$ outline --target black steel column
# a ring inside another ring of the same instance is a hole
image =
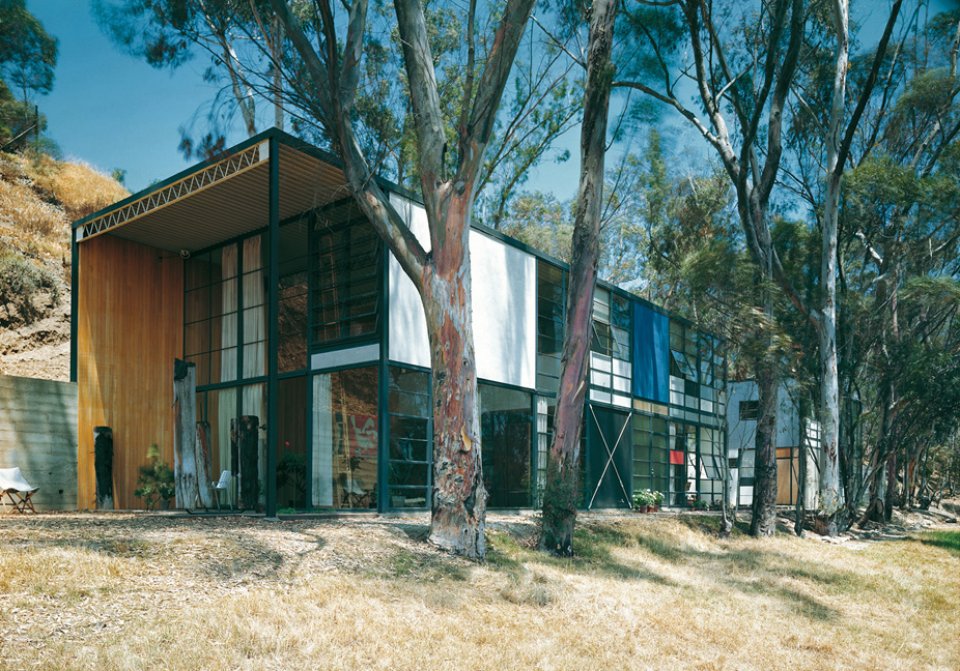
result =
[[[268,276],[268,367],[267,394],[267,440],[265,481],[266,485],[266,517],[275,517],[277,508],[277,490],[276,486],[278,429],[278,396],[279,392],[278,375],[279,265],[279,249],[280,245],[279,224],[279,144],[275,135],[269,137],[269,221],[268,244],[269,255]]]
[[[379,339],[380,353],[378,364],[378,488],[378,512],[386,512],[392,508],[389,486],[390,434],[389,409],[389,304],[389,272],[391,255],[387,244],[381,244],[381,253],[382,273],[378,280],[380,284],[380,309],[382,317],[380,321],[381,334]]]
[[[70,318],[71,322],[70,359],[70,382],[76,382],[78,370],[78,346],[77,337],[79,286],[78,288],[79,268],[79,252],[76,238],[78,229],[71,229],[71,309]]]

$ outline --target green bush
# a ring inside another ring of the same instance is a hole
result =
[[[59,294],[54,276],[49,270],[37,266],[21,255],[7,253],[0,256],[0,303],[6,312],[7,324],[18,320],[29,323],[41,315],[34,304],[35,295],[42,290],[52,291],[53,300],[55,304],[59,301]]]

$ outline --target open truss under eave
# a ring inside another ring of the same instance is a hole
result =
[[[269,141],[263,141],[233,154],[202,169],[118,208],[83,223],[77,230],[76,237],[78,242],[107,232],[208,188],[218,183],[252,169],[266,161],[269,155]]]

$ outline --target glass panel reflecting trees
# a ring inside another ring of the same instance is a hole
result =
[[[314,226],[311,297],[313,343],[323,345],[346,339],[375,335],[378,331],[382,259],[380,239],[352,200],[316,214]]]
[[[432,416],[430,402],[430,377],[429,373],[390,367],[389,372],[388,410],[390,423],[389,432],[389,504],[391,508],[427,507],[430,502],[432,451]]]
[[[488,507],[526,507],[532,505],[532,460],[533,456],[531,395],[526,392],[484,384],[480,384],[481,430],[484,483],[488,493]]]
[[[378,400],[378,375],[375,366],[315,375],[313,379],[313,426],[311,483],[312,507],[353,508],[377,508]]]

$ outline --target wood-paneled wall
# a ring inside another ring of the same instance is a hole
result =
[[[116,509],[143,507],[143,502],[134,496],[140,466],[147,464],[147,451],[153,442],[159,446],[162,459],[172,467],[173,443],[173,362],[182,352],[183,263],[178,255],[104,235],[79,244],[79,273],[77,329],[78,356],[78,509],[96,508],[93,431],[95,426],[111,426],[114,439],[114,499]]]

